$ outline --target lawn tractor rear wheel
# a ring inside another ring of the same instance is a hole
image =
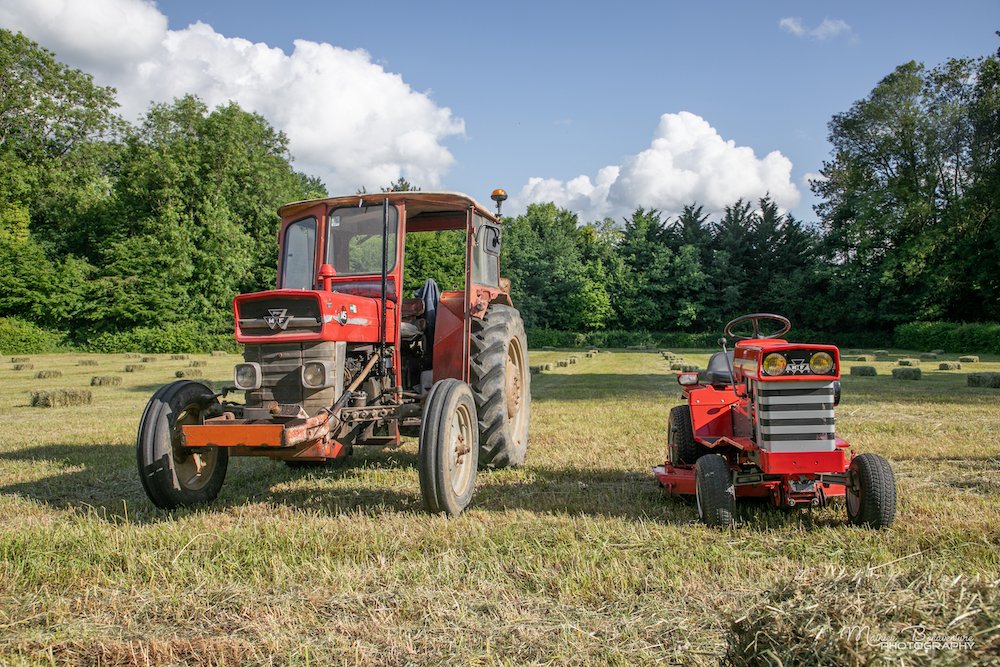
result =
[[[444,379],[433,385],[425,402],[420,429],[418,463],[420,486],[424,506],[430,513],[444,513],[456,517],[468,506],[472,499],[477,475],[479,452],[479,436],[476,405],[472,390],[467,384],[456,379]]]
[[[527,448],[530,417],[530,374],[527,363],[527,342],[523,322],[517,310],[503,304],[493,304],[488,307],[483,319],[472,319],[471,331],[470,382],[477,406],[480,449],[478,464],[495,468],[516,467],[524,462]]]
[[[700,457],[709,453],[708,449],[696,441],[694,435],[689,405],[674,406],[670,411],[668,419],[668,452],[671,464],[675,465],[688,464],[695,464]]]
[[[202,423],[204,410],[217,400],[211,389],[200,383],[182,380],[161,387],[148,402],[140,422],[136,445],[137,462],[140,478],[147,495],[157,507],[168,509],[210,502],[217,496],[226,476],[229,452],[223,448],[202,448],[196,451],[189,450],[181,446],[181,426]]]
[[[735,514],[735,495],[731,472],[728,462],[720,455],[707,455],[699,458],[695,466],[696,480],[696,503],[699,517],[707,526],[728,526],[733,523]]]
[[[896,486],[893,472],[888,461],[880,455],[872,453],[864,453],[852,460],[848,473],[848,481],[845,497],[848,517],[851,523],[877,529],[887,528],[894,522],[896,507]]]

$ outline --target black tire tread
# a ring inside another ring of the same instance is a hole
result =
[[[851,465],[859,476],[863,492],[858,514],[852,517],[848,511],[850,523],[877,529],[888,528],[894,523],[896,509],[896,485],[893,471],[888,461],[882,456],[872,453],[864,453],[854,458]]]
[[[480,442],[479,467],[503,468],[520,466],[525,460],[527,447],[527,429],[520,447],[509,432],[505,398],[505,382],[507,347],[511,338],[519,337],[523,353],[527,356],[527,341],[522,319],[515,308],[501,304],[494,304],[489,306],[483,320],[473,318],[470,339],[470,383],[477,406]],[[525,365],[523,379],[526,386],[527,404],[526,425],[530,423],[530,373]]]
[[[671,408],[668,419],[668,442],[674,446],[669,454],[672,458],[676,452],[677,461],[670,461],[674,464],[685,464],[694,465],[700,457],[710,453],[707,448],[695,440],[690,409],[689,405],[685,404]]]
[[[452,418],[450,406],[456,395],[466,392],[470,399],[470,406],[475,413],[475,401],[471,391],[465,383],[456,379],[445,379],[434,384],[425,401],[421,427],[418,454],[418,472],[422,499],[425,509],[431,513],[447,513],[450,517],[460,514],[471,501],[475,485],[475,470],[473,470],[470,489],[468,498],[453,497],[454,492],[448,480],[442,479],[441,474],[447,463],[440,460],[441,451],[438,445],[442,433]],[[478,447],[474,447],[475,451],[474,455],[478,457]],[[478,435],[474,429],[473,437]]]
[[[701,492],[698,499],[702,509],[702,519],[708,526],[728,526],[733,523],[735,516],[735,498],[731,472],[728,462],[720,455],[709,455],[699,458],[695,468],[698,481],[698,487]]]

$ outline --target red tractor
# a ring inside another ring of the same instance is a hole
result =
[[[137,435],[137,463],[144,490],[155,505],[166,509],[213,501],[223,484],[230,456],[267,456],[297,468],[344,460],[359,445],[396,446],[402,432],[419,433],[419,480],[426,510],[457,515],[471,502],[478,468],[517,466],[525,460],[530,416],[530,381],[524,325],[498,269],[501,243],[500,206],[507,193],[496,190],[496,216],[466,195],[417,191],[354,195],[292,203],[281,208],[277,290],[238,295],[234,301],[235,339],[244,346],[244,362],[235,366],[234,386],[218,394],[202,383],[181,380],[161,387],[148,402]],[[441,291],[431,278],[409,299],[403,293],[407,237],[445,230],[464,232],[465,280],[462,289]],[[246,395],[243,403],[225,400],[234,389]]]
[[[836,346],[792,343],[779,338],[792,328],[788,319],[774,314],[750,314],[727,323],[720,343],[723,350],[711,356],[703,380],[698,372],[680,372],[677,377],[687,404],[670,409],[668,424],[668,460],[653,472],[666,493],[694,495],[700,519],[712,527],[734,523],[736,497],[768,498],[775,506],[791,508],[824,506],[831,497],[846,496],[847,516],[853,524],[885,529],[893,523],[896,507],[896,487],[892,468],[884,458],[872,452],[854,456],[847,442],[835,435],[834,409],[840,398],[840,354]],[[776,323],[771,333],[762,333],[761,324],[766,321]],[[732,351],[726,350],[726,337],[738,339]],[[743,325],[743,333],[733,333]]]

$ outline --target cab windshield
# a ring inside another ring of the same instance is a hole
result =
[[[332,264],[338,275],[368,275],[381,273],[382,257],[383,205],[364,206],[366,207],[343,207],[330,211],[327,224],[326,263]],[[392,271],[396,261],[396,239],[398,219],[398,210],[391,205],[388,209],[388,244],[387,271]]]

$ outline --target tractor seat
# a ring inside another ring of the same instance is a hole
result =
[[[709,360],[706,372],[706,376],[709,382],[714,385],[729,385],[733,384],[733,377],[730,368],[734,358],[733,351],[724,352],[720,351],[713,354]]]

